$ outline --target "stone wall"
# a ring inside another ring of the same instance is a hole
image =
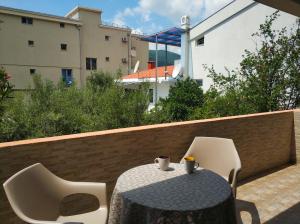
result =
[[[295,157],[297,163],[300,163],[300,108],[299,110],[295,110],[294,113],[294,131],[295,137],[294,141],[295,147],[296,151],[295,149],[296,156]]]
[[[299,126],[300,110],[269,113],[246,115],[222,118],[154,125],[103,131],[71,135],[4,143],[0,143],[0,179],[1,183],[18,171],[32,164],[39,162],[43,164],[55,174],[67,180],[76,181],[106,182],[108,186],[108,196],[110,196],[116,180],[120,174],[132,167],[153,162],[153,159],[159,155],[170,155],[172,162],[178,162],[188,148],[195,136],[214,136],[234,139],[242,164],[242,171],[240,175],[240,180],[277,167],[290,163],[295,155],[295,147],[299,150],[299,136],[300,131]],[[2,188],[0,194],[0,220],[5,220],[5,223],[20,223],[19,219],[13,214]],[[294,128],[294,118],[298,122]],[[295,142],[295,132],[298,138]]]

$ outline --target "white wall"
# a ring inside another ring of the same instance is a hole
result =
[[[170,87],[173,83],[174,82],[160,82],[162,83],[158,83],[157,88],[158,99],[163,98],[163,99],[167,97],[168,96]],[[155,94],[155,83],[151,83],[149,88],[152,89],[153,89],[153,94]],[[148,110],[151,110],[155,106],[154,102],[149,104]],[[153,98],[154,99],[155,99],[154,95]]]
[[[255,38],[258,42],[258,39],[250,35],[254,33],[259,29],[260,24],[264,23],[266,16],[275,12],[275,9],[249,0],[237,0],[218,13],[198,25],[191,30],[191,39],[190,44],[192,48],[192,65],[193,73],[192,75],[194,79],[203,79],[203,88],[205,92],[208,89],[212,83],[210,78],[206,77],[207,73],[203,67],[203,63],[210,67],[213,65],[216,71],[219,72],[225,73],[225,66],[230,70],[238,67],[245,49],[251,50],[255,50]],[[274,24],[274,28],[278,29],[285,26],[289,28],[296,22],[297,17],[281,12],[279,17]],[[196,40],[204,34],[205,41],[203,46],[196,46]],[[226,20],[220,16],[230,15],[231,12],[232,16]],[[244,10],[239,11],[243,5],[244,6]],[[235,9],[237,13],[234,12]]]

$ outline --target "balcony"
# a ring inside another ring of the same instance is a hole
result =
[[[0,143],[0,178],[2,183],[9,177],[25,167],[38,162],[42,163],[57,175],[67,180],[78,181],[106,182],[108,189],[108,197],[110,197],[118,176],[130,168],[143,164],[152,163],[154,158],[161,154],[170,155],[173,162],[178,162],[188,148],[195,136],[215,136],[233,139],[242,162],[242,170],[239,176],[239,186],[237,192],[236,210],[240,223],[298,223],[300,208],[300,167],[296,165],[300,158],[300,109],[296,110],[275,112],[202,120],[171,123],[78,134],[20,141],[14,142]],[[61,210],[66,214],[83,211],[87,211],[86,208],[92,209],[96,206],[93,200],[74,196],[63,203]],[[0,219],[8,223],[22,223],[13,212],[2,189],[0,197],[1,202],[0,209]]]

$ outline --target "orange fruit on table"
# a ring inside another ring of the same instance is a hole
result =
[[[188,156],[188,157],[183,158],[188,161],[194,161],[196,159],[192,156]]]

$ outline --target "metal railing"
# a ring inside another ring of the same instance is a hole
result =
[[[127,26],[114,23],[103,21],[102,21],[101,25],[109,27],[119,28],[124,29],[130,29],[131,31],[131,28]]]

